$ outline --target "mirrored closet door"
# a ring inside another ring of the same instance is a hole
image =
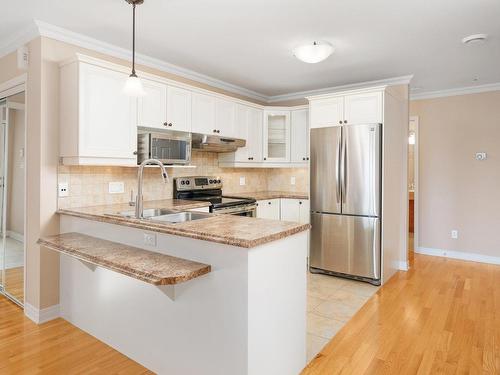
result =
[[[25,93],[21,92],[0,101],[0,199],[0,245],[1,289],[4,294],[15,302],[22,305],[24,301],[25,229],[25,104]]]

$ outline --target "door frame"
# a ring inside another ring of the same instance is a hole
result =
[[[409,126],[412,121],[415,126],[415,133],[414,156],[414,213],[414,250],[418,248],[419,242],[419,116],[410,116],[409,121]]]
[[[28,116],[27,114],[28,110],[28,98],[27,81],[28,77],[27,73],[25,73],[0,84],[0,98],[4,98],[23,92],[25,96],[24,113],[24,124],[25,128],[24,137],[24,147],[25,151],[24,156],[25,164],[28,156],[27,140],[28,132],[27,122]],[[1,294],[24,309],[26,298],[26,293],[27,287],[26,283],[27,279],[26,265],[27,255],[26,257],[27,245],[27,180],[27,165],[25,165],[24,172],[24,230],[23,253],[24,272],[23,279],[23,302],[19,301],[11,296],[5,290],[5,285],[2,293]],[[5,282],[3,275],[4,271],[2,268],[2,280]],[[5,211],[6,207],[4,205],[3,210]]]

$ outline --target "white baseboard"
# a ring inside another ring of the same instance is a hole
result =
[[[60,317],[60,306],[58,305],[51,306],[47,308],[39,310],[30,304],[25,302],[24,311],[26,316],[34,322],[38,324],[41,324]]]
[[[20,242],[24,242],[24,235],[13,231],[7,230],[6,233],[7,237],[13,238],[13,239],[18,241]]]
[[[408,263],[405,261],[400,261],[398,265],[398,269],[404,271],[408,271],[409,269]]]
[[[468,252],[461,252],[441,249],[418,247],[415,250],[416,253],[427,255],[443,257],[476,262],[483,263],[500,265],[500,257],[496,257],[484,255],[476,253]]]

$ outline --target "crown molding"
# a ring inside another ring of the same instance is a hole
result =
[[[500,82],[497,83],[487,84],[475,86],[463,87],[459,88],[442,90],[430,91],[418,93],[412,93],[410,96],[410,100],[418,100],[445,97],[472,94],[493,91],[500,91]]]
[[[251,90],[187,69],[163,61],[140,53],[136,53],[136,63],[143,65],[198,82],[202,83],[224,90],[264,102],[267,101],[267,96]],[[113,45],[72,31],[37,20],[34,20],[39,32],[39,35],[67,43],[115,57],[127,60],[131,59],[131,50]]]
[[[16,51],[19,47],[25,44],[39,36],[38,26],[34,23],[29,23],[31,24],[18,32],[8,36],[0,42],[0,58],[1,58],[11,53]]]
[[[308,97],[336,93],[344,91],[366,89],[376,87],[380,87],[403,84],[409,84],[414,75],[407,75],[405,76],[395,77],[387,79],[368,81],[345,85],[329,87],[325,88],[280,95],[272,96],[268,97],[268,103],[300,99]]]

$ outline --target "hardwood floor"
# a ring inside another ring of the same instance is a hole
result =
[[[18,267],[5,270],[5,287],[8,293],[9,293],[19,301],[22,303],[24,302],[24,267]]]
[[[413,267],[408,273],[400,272],[377,292],[322,350],[304,370],[302,375],[336,374],[500,374],[500,266],[481,264],[415,254]],[[151,374],[148,370],[101,342],[61,319],[55,320],[38,326],[25,317],[20,308],[0,295],[0,374]]]
[[[0,295],[0,374],[100,374],[152,374],[148,370],[91,336],[61,319],[57,319],[41,325],[37,325],[26,318],[19,307]]]
[[[376,293],[303,371],[302,375],[332,374],[500,374],[500,266],[460,261],[414,254],[414,267],[408,272],[400,272]]]

